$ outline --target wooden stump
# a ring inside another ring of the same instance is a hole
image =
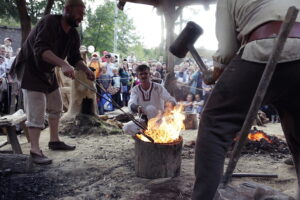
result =
[[[162,144],[145,142],[141,140],[134,136],[135,142],[135,168],[136,176],[150,179],[171,177],[175,177],[180,175],[181,161],[181,155],[183,140],[180,136],[180,140],[177,142],[166,144]]]

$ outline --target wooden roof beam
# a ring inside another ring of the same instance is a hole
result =
[[[200,4],[198,5],[213,4],[217,2],[217,0],[177,0],[176,5],[177,6],[186,6]]]

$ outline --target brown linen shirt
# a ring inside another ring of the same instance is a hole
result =
[[[55,65],[45,62],[41,57],[43,52],[50,49],[54,54],[62,59],[67,58],[68,62],[73,66],[79,61],[82,60],[79,49],[80,43],[79,34],[75,28],[71,28],[68,33],[65,32],[61,24],[62,15],[47,15],[41,19],[38,23],[32,30],[24,43],[20,52],[14,62],[10,73],[12,74],[16,73],[19,81],[21,81],[21,88],[45,93],[49,93],[58,88],[57,78],[54,71]]]
[[[216,34],[219,44],[218,50],[216,52],[213,56],[214,66],[222,67],[227,65],[234,56],[242,49],[243,49],[242,59],[260,63],[266,63],[270,54],[275,41],[274,38],[253,41],[242,46],[251,32],[260,25],[269,21],[283,21],[287,11],[290,6],[295,6],[300,9],[300,0],[218,0],[216,15]],[[288,38],[281,56],[280,58],[280,62],[286,62],[300,59],[300,39],[296,38]],[[300,15],[298,15],[296,22],[300,22]]]

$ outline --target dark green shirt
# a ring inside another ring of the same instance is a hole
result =
[[[22,46],[22,48],[19,54],[15,60],[12,67],[11,74],[16,73],[18,78],[21,83],[21,88],[40,92],[49,93],[58,88],[58,84],[54,70],[55,69],[55,65],[43,61],[41,56],[44,51],[51,50],[54,54],[62,59],[66,59],[73,67],[78,61],[82,60],[79,49],[80,43],[79,34],[75,28],[71,28],[68,33],[65,32],[61,24],[62,15],[48,15],[43,17],[31,31],[28,37]]]

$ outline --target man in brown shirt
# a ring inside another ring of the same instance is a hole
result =
[[[76,28],[82,20],[85,13],[85,6],[82,0],[67,0],[64,9],[63,15],[48,15],[42,18],[32,30],[24,43],[20,52],[13,64],[11,71],[12,75],[16,74],[18,79],[21,83],[21,87],[24,95],[24,105],[27,117],[26,125],[28,126],[31,145],[30,155],[35,163],[40,164],[50,164],[52,160],[44,156],[39,146],[39,138],[41,130],[44,126],[44,116],[46,111],[48,118],[50,132],[50,137],[49,148],[53,150],[74,150],[75,146],[68,145],[59,140],[58,133],[58,125],[62,110],[62,103],[59,88],[54,70],[55,66],[61,67],[64,75],[72,79],[75,79],[73,65],[79,70],[83,70],[92,82],[95,78],[93,72],[85,65],[80,55],[80,42],[79,35]],[[65,60],[67,57],[67,63]]]
[[[237,134],[241,129],[262,74],[275,42],[274,36],[278,34],[281,24],[289,7],[294,6],[300,9],[300,0],[294,0],[221,0],[217,2],[216,25],[216,30],[219,47],[213,58],[215,68],[223,68],[224,71],[214,88],[201,116],[195,152],[195,171],[196,179],[192,199],[195,200],[212,200],[219,184],[223,172],[225,156],[228,148],[232,143]],[[300,120],[299,116],[300,108],[300,97],[299,93],[300,85],[300,16],[298,15],[296,22],[285,45],[264,100],[264,104],[271,104],[276,107],[280,116],[282,126],[296,167],[298,180],[299,182],[300,142]]]

